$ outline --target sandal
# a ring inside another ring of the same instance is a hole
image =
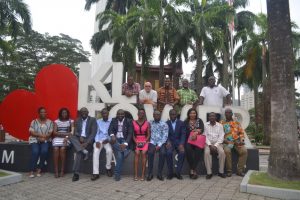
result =
[[[134,181],[138,181],[138,177],[136,177],[135,176]]]

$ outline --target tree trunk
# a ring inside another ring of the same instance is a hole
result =
[[[229,75],[228,71],[229,61],[229,57],[228,44],[226,45],[224,45],[223,52],[222,51],[223,55],[223,59],[222,72],[221,77],[222,75],[222,80],[221,82],[222,86],[228,90],[229,82]],[[228,43],[227,37],[228,38],[229,38],[228,35],[228,31],[226,28],[225,36],[226,40],[224,40]]]
[[[203,86],[203,80],[202,73],[203,69],[202,56],[202,41],[203,40],[200,39],[196,40],[196,64],[195,77],[196,79],[195,86],[197,94],[200,94],[201,90]]]
[[[297,134],[297,125],[295,109],[294,85],[293,62],[293,57],[291,33],[291,26],[289,10],[289,1],[283,0],[267,0],[269,40],[270,73],[271,87],[271,144],[268,171],[269,175],[285,180],[300,179],[300,159]]]
[[[258,107],[259,103],[258,90],[258,85],[257,87],[254,83],[254,89],[253,87],[254,95],[254,101],[255,117],[255,126],[256,130],[258,130],[259,118],[259,105]]]
[[[263,110],[263,131],[264,135],[263,142],[264,145],[270,145],[271,135],[271,113],[270,94],[270,85],[269,76],[267,72],[266,59],[266,46],[264,42],[262,49],[262,80],[263,92],[262,96]]]
[[[241,102],[240,93],[240,87],[242,86],[238,85],[238,106],[241,106]]]
[[[159,69],[159,82],[160,86],[158,87],[162,87],[164,84],[164,77],[165,79],[164,70],[164,47],[162,46],[160,46],[160,52],[159,59],[160,63],[158,64],[160,64]]]

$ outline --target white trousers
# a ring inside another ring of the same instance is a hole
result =
[[[212,174],[212,157],[210,153],[210,149],[208,145],[205,145],[204,154],[204,160],[207,172],[207,174]],[[218,153],[219,167],[219,173],[224,173],[225,159],[225,153],[223,149],[223,145],[218,145],[217,148]]]
[[[96,147],[96,143],[93,144],[93,174],[99,174],[99,157],[102,149],[104,148],[106,152],[106,169],[111,169],[111,165],[113,153],[112,148],[110,143],[102,144],[102,142],[99,144],[101,144],[100,148],[98,148]]]

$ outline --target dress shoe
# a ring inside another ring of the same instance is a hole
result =
[[[197,174],[193,174],[191,178],[191,179],[195,179],[194,180],[198,178],[198,175]]]
[[[206,177],[206,179],[211,179],[213,175],[211,174],[207,174]]]
[[[244,177],[246,175],[242,172],[239,172],[235,174],[238,176]]]
[[[182,174],[176,173],[174,175],[177,179],[182,180],[184,178],[180,175]]]
[[[168,180],[171,180],[173,178],[173,174],[169,174],[167,177]]]
[[[79,180],[79,174],[74,174],[72,178],[73,183],[74,182]]]
[[[147,181],[151,181],[153,179],[153,175],[148,175],[147,177]]]
[[[99,179],[100,175],[99,177],[99,174],[93,174],[91,178],[92,181],[94,181],[98,179]]]
[[[118,175],[115,175],[114,179],[116,180],[114,181],[120,181],[121,179],[122,178]]]
[[[106,172],[108,177],[112,177],[112,170],[111,169],[107,169]]]
[[[226,178],[226,175],[223,173],[218,173],[218,176],[222,178]]]
[[[231,172],[227,172],[227,177],[231,177],[232,175],[232,173]]]
[[[157,179],[161,181],[165,180],[164,179],[162,175],[157,175]]]

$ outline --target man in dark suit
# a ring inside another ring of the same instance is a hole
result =
[[[125,158],[129,155],[130,151],[129,146],[132,142],[133,130],[132,120],[127,118],[125,118],[125,114],[124,110],[121,109],[117,111],[117,115],[116,118],[113,118],[109,127],[109,128],[108,132],[111,137],[111,143],[112,143],[116,158],[116,164],[115,168],[114,177],[116,181],[119,181],[121,178],[122,165]]]
[[[88,116],[89,113],[87,108],[84,107],[80,109],[80,116],[75,122],[75,128],[74,135],[72,135],[69,139],[69,140],[72,144],[75,150],[76,154],[75,160],[73,166],[73,171],[74,175],[73,176],[72,181],[77,181],[79,180],[79,176],[80,164],[82,156],[84,156],[84,160],[88,160],[88,153],[89,153],[87,149],[92,148],[92,146],[95,136],[97,132],[97,123],[95,118]]]
[[[183,179],[181,175],[181,170],[183,165],[185,153],[184,146],[186,136],[185,129],[183,122],[181,120],[177,119],[177,112],[173,109],[169,111],[169,114],[170,120],[167,121],[168,128],[169,126],[168,139],[166,145],[167,153],[166,151],[168,170],[168,174],[167,179],[172,179],[173,177],[173,153],[174,149],[175,149],[178,155],[178,160],[176,164],[176,168],[175,177],[180,180]]]

